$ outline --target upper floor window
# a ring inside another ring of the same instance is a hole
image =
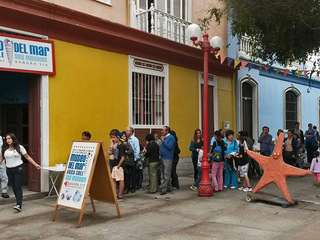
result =
[[[103,3],[108,5],[112,5],[111,0],[95,0],[95,1]]]

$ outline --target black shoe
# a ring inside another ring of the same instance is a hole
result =
[[[136,190],[135,189],[131,189],[131,193],[135,193]]]
[[[2,198],[9,198],[9,195],[6,193],[2,193]]]
[[[21,205],[17,205],[12,208],[16,210],[19,212],[23,211],[21,210],[23,209],[19,206]]]
[[[125,195],[129,193],[129,190],[128,189],[124,190],[124,193],[123,194]]]
[[[168,192],[161,191],[160,195],[164,195]]]

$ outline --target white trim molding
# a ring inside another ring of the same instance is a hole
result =
[[[217,81],[217,77],[216,75],[208,74],[208,86],[213,86],[213,108],[214,120],[214,128],[215,130],[219,128],[218,121],[218,92]],[[203,72],[199,72],[198,77],[198,82],[199,102],[199,129],[202,129],[202,106],[201,106],[203,95],[202,97],[201,90],[201,86],[204,82],[203,77]]]
[[[259,95],[258,82],[251,75],[247,75],[243,77],[242,77],[239,82],[240,83],[239,88],[238,100],[239,110],[239,130],[245,130],[241,128],[243,127],[243,118],[244,120],[243,114],[242,93],[242,84],[245,83],[249,84],[252,88],[252,136],[254,140],[258,139],[259,129]]]
[[[291,91],[292,92],[297,96],[297,122],[301,123],[300,124],[301,127],[302,125],[302,96],[300,91],[292,84],[292,85],[288,87],[283,90],[283,108],[284,110],[283,127],[284,125],[283,129],[286,130],[287,130],[286,125],[286,93]]]

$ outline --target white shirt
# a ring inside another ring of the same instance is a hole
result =
[[[201,167],[202,163],[201,161],[200,163],[200,158],[203,157],[203,150],[201,149],[198,153],[198,161],[197,166],[200,167]]]
[[[13,168],[18,166],[22,164],[23,164],[22,158],[21,157],[27,153],[26,149],[21,145],[20,144],[20,149],[21,155],[14,149],[15,150],[11,150],[7,149],[4,154],[4,157],[6,161],[6,167],[9,168]],[[0,153],[0,157],[2,155],[1,151]]]

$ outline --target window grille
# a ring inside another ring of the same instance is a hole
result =
[[[154,125],[164,125],[165,102],[164,99],[164,82],[165,78],[163,77],[147,74],[132,72],[132,121],[133,125],[143,125],[147,126]]]
[[[293,129],[294,127],[294,123],[297,122],[298,112],[298,99],[297,95],[293,92],[291,91],[287,91],[289,92],[286,92],[286,129]]]

